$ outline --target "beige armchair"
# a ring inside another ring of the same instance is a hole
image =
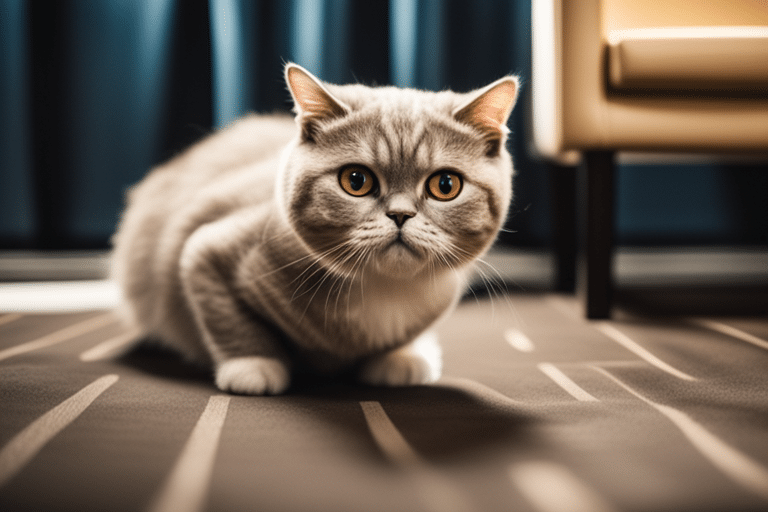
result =
[[[586,315],[590,318],[607,318],[611,308],[611,281],[614,155],[616,151],[651,152],[743,153],[768,151],[768,1],[758,0],[533,0],[533,127],[535,148],[542,156],[561,162],[575,162],[580,156],[584,184],[584,254],[580,285],[586,295]]]

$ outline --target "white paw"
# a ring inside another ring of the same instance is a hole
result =
[[[216,385],[223,391],[239,394],[255,395],[274,394],[279,394],[286,390],[290,381],[290,374],[285,364],[275,358],[257,357],[242,357],[228,360],[218,365],[216,372]]]
[[[359,377],[362,382],[372,385],[395,386],[406,386],[432,383],[439,379],[442,371],[442,360],[440,348],[434,335],[430,334],[421,337],[409,345],[374,358],[367,362],[362,368]]]

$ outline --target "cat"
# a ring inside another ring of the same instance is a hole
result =
[[[144,337],[161,341],[191,360],[211,366],[218,389],[229,393],[257,395],[284,393],[298,371],[330,376],[346,371],[369,385],[405,386],[432,383],[441,375],[442,354],[433,325],[456,306],[474,262],[488,250],[505,220],[512,193],[513,161],[505,146],[508,122],[519,88],[517,77],[508,76],[470,93],[324,83],[302,67],[289,62],[285,68],[285,80],[293,101],[295,115],[249,115],[208,137],[154,170],[128,192],[126,208],[113,239],[112,275],[122,288],[125,320]]]

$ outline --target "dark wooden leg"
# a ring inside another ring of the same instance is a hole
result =
[[[555,259],[555,272],[554,289],[559,292],[574,293],[576,284],[577,232],[577,207],[576,203],[577,187],[577,168],[549,163],[548,168],[550,184],[552,221],[551,223],[553,240],[552,247]]]
[[[614,151],[586,151],[583,156],[581,173],[583,182],[583,195],[582,202],[584,210],[583,221],[584,256],[583,265],[583,291],[585,295],[585,310],[587,318],[594,319],[609,318],[611,313],[612,285],[612,263],[614,212]]]

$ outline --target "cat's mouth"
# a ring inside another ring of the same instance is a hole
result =
[[[420,256],[419,252],[410,244],[404,240],[401,231],[393,241],[389,243],[386,249],[404,250],[414,256]]]
[[[392,277],[405,277],[413,275],[421,270],[425,262],[424,253],[421,251],[419,246],[400,234],[399,234],[388,241],[384,243],[376,253],[378,254],[374,261],[379,273]]]

